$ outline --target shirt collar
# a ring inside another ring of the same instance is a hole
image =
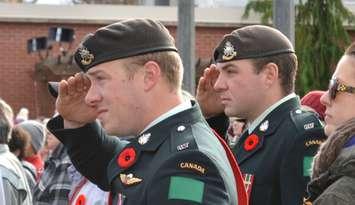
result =
[[[152,127],[165,119],[166,119],[171,116],[188,109],[192,107],[191,103],[192,102],[188,100],[186,101],[185,101],[171,109],[167,112],[161,115],[145,127],[141,133],[142,133],[148,129]]]
[[[256,127],[263,121],[265,117],[269,114],[276,108],[283,103],[287,101],[292,98],[296,97],[298,96],[294,93],[291,93],[278,101],[265,110],[262,114],[257,117],[252,123],[248,124],[248,132],[249,134],[253,132]]]

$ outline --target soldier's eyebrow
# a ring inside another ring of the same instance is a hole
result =
[[[94,71],[88,71],[86,74],[90,76],[95,76],[100,74],[104,74],[104,71],[100,70],[96,70]]]
[[[232,68],[237,69],[238,67],[238,66],[232,63],[227,63],[221,67],[221,70],[226,70],[230,68],[231,68],[234,69]]]

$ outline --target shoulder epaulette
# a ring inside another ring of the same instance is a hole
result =
[[[191,125],[187,125],[181,124],[172,129],[171,132],[172,137],[171,140],[171,148],[172,152],[177,152],[185,150],[197,149],[197,145],[192,132]]]
[[[321,122],[317,116],[313,112],[304,110],[300,108],[293,109],[290,113],[291,118],[298,131],[302,132],[310,129],[323,127],[322,123]]]

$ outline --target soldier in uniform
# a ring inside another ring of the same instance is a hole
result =
[[[60,115],[48,121],[48,128],[66,147],[74,165],[81,173],[104,190],[111,190],[112,204],[138,205],[181,204],[215,204],[224,205],[246,204],[246,201],[239,200],[240,194],[245,193],[244,189],[237,190],[233,172],[225,151],[205,121],[196,102],[192,101],[183,101],[181,90],[183,71],[182,63],[172,37],[164,26],[156,21],[145,19],[131,19],[118,22],[99,29],[94,33],[86,36],[75,53],[74,57],[76,62],[86,74],[79,73],[59,83],[59,91],[56,107]],[[126,146],[117,138],[106,134],[117,136],[137,136]],[[95,119],[99,120],[100,124],[96,123]]]
[[[322,126],[314,114],[301,109],[299,98],[294,92],[295,77],[297,68],[297,59],[292,45],[285,35],[273,28],[259,25],[253,25],[238,29],[229,34],[225,35],[214,51],[214,59],[216,63],[205,70],[202,83],[214,84],[213,89],[199,91],[204,92],[219,93],[219,99],[207,99],[213,101],[221,100],[227,116],[245,119],[247,123],[246,128],[233,150],[243,175],[245,186],[249,195],[251,205],[292,205],[301,204],[306,192],[306,185],[310,178],[310,167],[312,159],[324,137]],[[199,87],[205,88],[208,86],[200,85]]]

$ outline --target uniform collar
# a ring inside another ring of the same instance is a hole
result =
[[[176,129],[182,123],[187,126],[196,122],[204,118],[203,117],[200,109],[195,101],[188,101],[188,104],[184,103],[175,108],[168,113],[169,117],[165,116],[163,119],[159,120],[159,122],[147,129],[143,132],[135,139],[132,141],[138,141],[139,145],[139,138],[145,135],[145,136],[149,135],[149,141],[144,144],[139,146],[141,150],[148,151],[152,151],[156,150],[161,143],[170,135],[170,129]],[[166,130],[168,132],[163,132],[162,130]],[[179,112],[178,110],[183,110]]]
[[[262,114],[257,117],[253,122],[248,125],[248,132],[249,134],[253,132],[256,127],[263,121],[268,114],[269,114],[279,106],[283,103],[293,98],[295,98],[298,96],[294,93],[291,93],[278,101],[265,110]]]
[[[167,118],[173,115],[188,109],[192,107],[191,102],[189,101],[184,101],[184,102],[178,105],[171,109],[167,112],[163,114],[151,122],[141,133],[143,133],[148,129],[156,124],[157,124]]]

